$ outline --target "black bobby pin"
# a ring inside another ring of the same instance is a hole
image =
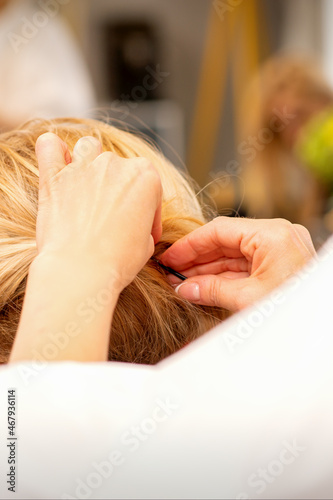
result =
[[[177,277],[183,281],[187,279],[187,277],[178,272],[171,268],[162,264],[159,260],[154,257],[151,257],[151,261],[152,260],[156,263],[163,269],[169,273],[172,274]]]

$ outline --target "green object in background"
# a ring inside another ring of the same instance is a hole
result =
[[[298,158],[313,172],[314,176],[327,185],[333,188],[333,108],[330,109],[317,115],[305,125],[295,146],[295,152]]]

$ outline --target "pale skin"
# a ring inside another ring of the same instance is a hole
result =
[[[74,360],[79,361],[106,361],[113,313],[120,293],[135,277],[152,255],[162,232],[161,219],[162,186],[158,173],[148,160],[141,158],[123,159],[112,153],[102,151],[101,144],[91,136],[79,140],[72,155],[66,144],[53,134],[49,133],[38,138],[36,150],[40,173],[39,201],[36,233],[38,254],[30,267],[26,293],[18,330],[9,362],[39,359],[50,361]],[[220,306],[235,311],[248,306],[265,295],[302,267],[315,253],[309,234],[305,228],[277,219],[271,221],[219,217],[180,240],[167,250],[161,258],[164,263],[182,272],[190,278],[177,290],[179,294],[196,303]],[[67,339],[61,348],[53,348],[54,338],[57,334]],[[80,312],[88,307],[90,311],[89,321]]]
[[[72,157],[65,143],[55,135],[48,133],[38,139],[36,146],[40,175],[39,201],[36,234],[38,255],[30,267],[25,299],[16,338],[9,362],[33,359],[45,352],[44,347],[52,343],[51,336],[71,330],[74,323],[79,334],[71,336],[66,348],[56,350],[56,356],[52,355],[52,360],[107,361],[110,326],[114,309],[121,291],[131,282],[153,253],[155,244],[161,236],[161,207],[162,189],[159,175],[150,162],[142,158],[127,160],[108,152],[102,153],[101,143],[91,137],[83,138],[77,143]],[[93,320],[89,320],[78,313],[78,308],[88,305],[95,312]],[[98,300],[101,293],[103,298]]]
[[[194,303],[205,305],[223,307],[231,311],[241,310],[257,301],[282,283],[306,264],[316,253],[309,232],[302,226],[283,219],[260,220],[223,217],[219,217],[199,228],[178,241],[163,254],[161,260],[164,264],[177,270],[189,278],[175,289],[179,295]],[[180,280],[170,276],[170,283],[179,284]]]

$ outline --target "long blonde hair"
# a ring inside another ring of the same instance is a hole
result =
[[[159,254],[177,240],[205,222],[202,210],[193,190],[184,176],[154,148],[139,137],[99,121],[67,118],[49,121],[43,120],[32,120],[20,128],[0,135],[0,363],[5,363],[8,359],[17,328],[22,307],[29,267],[37,253],[36,244],[36,224],[39,174],[35,152],[35,144],[38,137],[45,132],[53,132],[66,142],[71,151],[79,138],[87,135],[97,137],[101,142],[104,150],[115,152],[122,157],[128,158],[142,156],[150,159],[158,170],[162,180],[163,190],[162,222],[163,230],[162,238],[156,246],[155,255]],[[121,294],[114,315],[110,332],[109,360],[154,364],[196,338],[228,316],[227,312],[221,309],[193,305],[178,296],[166,280],[163,271],[150,260],[133,281]]]

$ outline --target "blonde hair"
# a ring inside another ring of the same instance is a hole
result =
[[[274,113],[274,101],[277,96],[287,94],[306,103],[310,100],[324,103],[328,105],[333,103],[333,92],[326,79],[320,66],[316,61],[304,56],[288,54],[289,55],[279,54],[268,59],[261,67],[250,83],[244,95],[242,105],[244,111],[242,123],[240,125],[242,129],[242,135],[247,136],[251,134],[255,134],[261,129],[270,126],[270,119]]]
[[[45,132],[53,132],[66,142],[71,151],[79,138],[87,135],[97,137],[101,142],[104,150],[111,151],[125,158],[141,156],[150,159],[159,172],[163,187],[162,223],[163,233],[160,241],[156,246],[155,256],[159,254],[177,240],[205,222],[201,207],[189,183],[172,164],[150,145],[135,135],[98,121],[67,118],[49,121],[43,120],[34,120],[11,132],[0,134],[0,363],[7,362],[16,332],[22,307],[29,267],[37,253],[36,246],[36,224],[39,174],[35,152],[35,144],[38,137]],[[178,296],[166,280],[163,271],[150,260],[133,281],[121,294],[114,315],[110,331],[109,360],[153,364],[171,354],[199,336],[229,315],[222,309],[193,305]]]

